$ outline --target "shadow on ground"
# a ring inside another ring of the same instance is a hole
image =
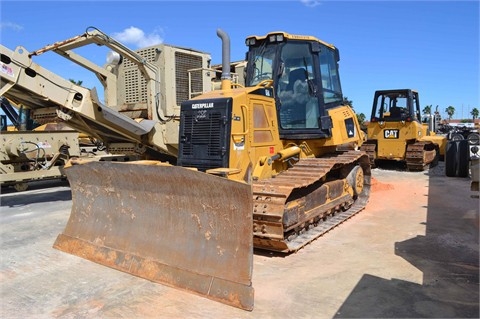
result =
[[[472,199],[469,184],[462,178],[442,179],[431,171],[429,173],[429,186],[426,231],[426,236],[418,236],[395,244],[395,253],[423,272],[423,281],[422,285],[402,280],[381,278],[365,274],[337,312],[336,318],[479,318],[479,229],[478,210],[472,210],[472,206],[478,207],[478,199]],[[473,206],[471,201],[477,201]]]
[[[70,201],[72,198],[71,192],[68,181],[56,180],[45,180],[47,181],[30,182],[27,190],[22,192],[18,192],[11,187],[2,187],[0,199],[0,207],[9,206],[7,207],[21,206],[38,203],[56,201]],[[58,187],[64,187],[64,189],[58,189]],[[54,192],[49,190],[55,188]]]

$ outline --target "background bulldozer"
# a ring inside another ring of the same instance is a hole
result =
[[[421,117],[419,95],[416,91],[409,89],[397,89],[395,90],[380,90],[375,92],[374,97],[370,121],[367,127],[367,131],[368,141],[362,145],[361,149],[368,153],[371,164],[374,168],[381,160],[395,161],[405,163],[408,170],[423,170],[431,165],[436,163],[440,157],[444,157],[447,140],[443,137],[430,130],[428,124],[421,123]]]
[[[229,36],[220,29],[216,33],[222,40],[222,74],[216,77],[203,53],[179,48],[133,52],[97,29],[34,52],[52,50],[70,58],[76,57],[71,50],[85,42],[106,45],[121,56],[104,69],[90,67],[104,82],[107,95],[114,86],[120,94],[105,98],[106,105],[100,102],[94,91],[71,85],[66,97],[48,110],[36,109],[39,114],[50,114],[70,123],[78,130],[92,132],[112,151],[119,150],[136,155],[139,161],[73,161],[66,171],[72,190],[72,211],[67,225],[54,244],[55,248],[147,279],[189,291],[246,310],[253,310],[252,264],[254,247],[286,253],[294,252],[364,208],[368,200],[370,184],[370,167],[368,155],[358,149],[366,139],[353,110],[344,104],[338,69],[339,54],[337,48],[314,37],[275,32],[262,36],[251,36],[246,39],[248,49],[244,85],[232,81]],[[167,88],[179,89],[179,78],[186,78],[190,88],[195,84],[199,89],[185,98]],[[123,86],[135,82],[141,97],[134,95],[128,100]],[[189,67],[171,62],[187,57],[197,57]],[[211,83],[217,79],[221,82],[219,91]],[[132,72],[137,76],[134,80],[124,81]],[[5,58],[10,67],[15,59]],[[191,72],[200,72],[192,81]],[[19,86],[17,92],[27,89]]]

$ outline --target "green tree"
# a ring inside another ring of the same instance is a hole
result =
[[[346,105],[348,105],[353,108],[353,103],[352,101],[347,98],[349,97],[344,96],[343,100],[343,104]]]
[[[447,113],[449,120],[451,120],[455,112],[455,108],[452,106],[448,106],[445,110],[446,114]]]
[[[358,113],[360,114],[356,114],[357,118],[358,121],[361,127],[363,127],[365,123],[366,117],[364,113]]]
[[[365,127],[366,129],[365,124],[366,117],[364,113],[356,113],[356,116],[361,128],[364,129]],[[346,105],[350,106],[353,110],[353,101],[348,99],[347,95],[346,97],[345,95],[343,99],[343,104]]]
[[[479,117],[479,110],[477,108],[473,108],[470,113],[472,116],[474,122],[475,120],[475,119]]]
[[[81,86],[83,82],[83,81],[80,80],[76,81],[72,79],[69,79],[70,82],[79,86]]]
[[[423,114],[427,115],[431,114],[432,106],[433,105],[426,105],[423,110],[422,109]]]

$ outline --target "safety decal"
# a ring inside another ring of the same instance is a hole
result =
[[[12,68],[2,62],[1,63],[1,72],[11,77],[14,77],[14,73]]]
[[[353,119],[354,118],[348,118],[344,120],[345,124],[346,131],[348,138],[356,137],[355,136],[355,125]]]

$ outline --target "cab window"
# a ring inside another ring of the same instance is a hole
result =
[[[315,75],[312,56],[309,44],[300,42],[287,43],[282,47],[281,60],[283,64],[283,71],[276,87],[277,94],[281,104],[280,113],[280,123],[282,128],[289,129],[318,128],[318,119],[319,115],[318,104],[318,99],[311,91],[310,85],[313,81]]]

